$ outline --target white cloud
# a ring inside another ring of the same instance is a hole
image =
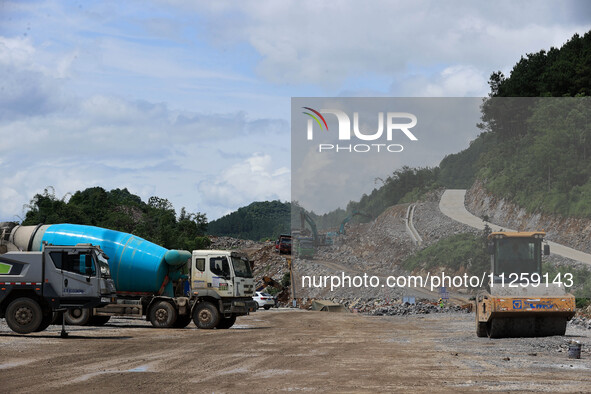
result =
[[[152,195],[168,198],[178,210],[184,205],[190,211],[200,211],[215,219],[215,214],[198,194],[197,186],[202,180],[231,166],[247,153],[263,147],[270,151],[262,164],[257,165],[257,159],[252,160],[253,176],[263,175],[261,165],[286,168],[290,158],[285,153],[288,136],[288,121],[280,119],[251,118],[244,112],[207,113],[188,110],[171,110],[167,104],[125,98],[121,96],[100,94],[80,97],[73,94],[63,94],[65,80],[56,77],[67,74],[73,57],[53,56],[64,61],[46,63],[37,56],[40,52],[30,39],[6,39],[0,36],[0,68],[10,68],[0,84],[4,94],[0,98],[0,170],[4,175],[0,180],[0,218],[15,219],[14,215],[23,215],[22,206],[48,186],[54,186],[57,196],[98,185],[107,189],[124,187],[146,199]],[[256,196],[262,199],[278,198],[274,191],[259,187]],[[238,208],[235,204],[225,206],[216,201],[215,209],[223,212]],[[286,177],[281,171],[272,171],[271,176]],[[227,175],[243,176],[232,169]],[[280,196],[289,200],[289,187],[286,194]]]
[[[412,76],[397,84],[392,84],[391,91],[403,96],[436,97],[482,97],[487,95],[489,89],[487,84],[489,75],[473,66],[457,65],[445,68],[440,72],[430,76],[418,75]]]
[[[290,201],[290,170],[286,167],[277,167],[269,154],[256,153],[246,159],[222,171],[218,176],[210,178],[201,182],[198,187],[206,205],[215,207],[219,215],[228,213],[227,207],[237,207],[247,205],[254,201],[273,200]]]
[[[311,1],[281,1],[267,0],[234,2],[230,1],[163,1],[162,2],[207,15],[211,40],[221,46],[246,40],[262,56],[257,68],[261,76],[274,83],[315,84],[336,89],[348,80],[369,74],[394,76],[404,73],[418,72],[429,80],[446,68],[461,66],[487,76],[493,71],[510,67],[526,52],[536,52],[552,45],[560,46],[576,32],[586,32],[591,26],[589,19],[575,17],[581,7],[588,8],[578,1],[557,2],[545,0],[536,2],[536,6],[508,0],[491,3],[457,1],[445,2],[435,1],[396,2],[384,0],[363,4],[353,1],[340,1],[335,3]],[[457,83],[453,83],[448,93],[445,84],[432,87],[446,95],[453,95],[457,90]]]
[[[4,37],[0,36],[0,63],[13,66],[22,67],[27,67],[30,63],[31,59],[35,53],[35,50],[29,39],[21,37]]]
[[[248,198],[289,200],[289,173],[285,173],[289,164],[287,122],[279,119],[249,119],[243,114],[214,114],[184,113],[185,121],[180,121],[178,112],[170,111],[165,105],[142,102],[131,102],[115,97],[93,96],[63,110],[36,116],[0,122],[0,171],[4,174],[0,182],[0,219],[14,219],[14,215],[23,215],[22,206],[48,186],[54,186],[57,196],[94,186],[101,186],[108,189],[125,187],[145,200],[152,195],[168,198],[178,210],[184,206],[191,212],[204,212],[212,219],[243,204],[253,202]],[[202,186],[210,185],[221,194],[233,184],[235,198],[211,199],[209,189]],[[235,165],[244,155],[262,148],[270,152],[262,156],[253,156],[247,160],[249,172],[242,172],[243,164]],[[248,178],[255,187],[252,191],[245,182]],[[277,191],[274,185],[278,182],[283,186]],[[224,174],[220,182],[214,174]]]

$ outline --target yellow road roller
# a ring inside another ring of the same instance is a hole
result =
[[[506,337],[529,337],[565,335],[567,322],[575,315],[575,296],[566,293],[566,288],[572,286],[572,274],[550,274],[542,272],[542,254],[550,255],[549,245],[544,243],[545,231],[534,232],[494,232],[489,235],[488,251],[491,256],[491,268],[487,289],[476,296],[476,332],[479,337],[501,338]]]

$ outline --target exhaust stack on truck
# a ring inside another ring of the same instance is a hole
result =
[[[186,327],[192,319],[199,328],[230,328],[238,316],[245,315],[256,308],[252,299],[254,291],[254,282],[248,261],[245,257],[229,251],[198,251],[170,250],[130,234],[92,226],[69,224],[54,224],[56,225],[17,226],[12,229],[7,241],[22,250],[38,250],[43,242],[59,245],[74,245],[80,243],[90,243],[100,246],[109,257],[109,265],[118,295],[117,303],[101,308],[86,309],[82,308],[72,308],[67,312],[66,319],[70,324],[107,323],[109,316],[134,315],[144,316],[156,327]]]

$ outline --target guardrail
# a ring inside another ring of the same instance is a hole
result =
[[[414,226],[413,221],[413,217],[416,206],[414,203],[408,206],[405,219],[405,224],[406,230],[414,244],[419,246],[422,244],[423,240]]]

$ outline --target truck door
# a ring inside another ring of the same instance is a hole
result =
[[[62,304],[67,304],[69,300],[79,300],[89,298],[96,297],[96,293],[99,288],[99,279],[97,273],[97,266],[91,251],[80,251],[72,250],[70,251],[48,251],[49,259],[46,259],[46,278],[53,286],[55,291],[62,299]]]
[[[209,266],[212,276],[211,286],[221,297],[231,297],[234,292],[233,276],[228,258],[229,257],[223,256],[209,257]]]
[[[250,264],[248,260],[241,258],[232,256],[232,263],[234,274],[234,288],[235,292],[234,296],[238,297],[251,296],[253,295],[254,280],[250,268]]]

